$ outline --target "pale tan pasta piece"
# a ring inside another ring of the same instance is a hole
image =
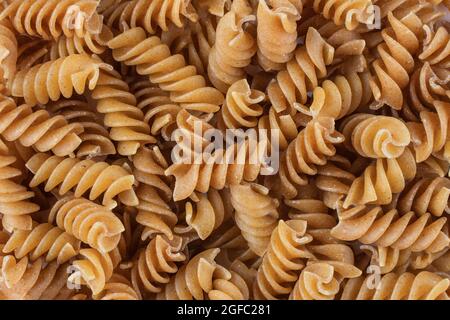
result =
[[[119,274],[116,273],[111,276],[110,280],[106,283],[103,289],[99,294],[93,295],[93,299],[98,300],[141,300],[139,294],[132,288],[131,284],[127,278]]]
[[[181,108],[178,104],[173,103],[169,97],[169,93],[152,84],[149,80],[144,80],[133,83],[131,86],[131,92],[135,95],[137,102],[137,106],[144,114],[144,122],[149,124],[151,136],[161,136],[165,141],[170,141],[172,133],[176,128],[176,117]]]
[[[340,291],[342,281],[345,279],[350,279],[355,278],[361,275],[361,271],[357,268],[355,266],[336,262],[319,262],[315,263],[312,263],[303,269],[289,297],[292,300],[334,300]]]
[[[393,272],[404,272],[409,268],[413,267],[415,257],[413,252],[409,249],[400,250],[395,248],[389,247],[376,246],[368,245],[360,245],[360,249],[365,252],[370,256],[369,266],[367,266],[366,271],[374,273],[378,271],[381,275]]]
[[[71,98],[75,91],[78,94],[83,94],[85,91],[94,89],[99,79],[101,69],[107,69],[111,67],[96,59],[92,58],[85,54],[72,54],[66,57],[36,65],[31,68],[17,72],[11,83],[11,95],[17,97],[23,97],[26,103],[34,107],[37,103],[45,104],[51,101],[56,101],[62,96],[66,98]]]
[[[17,66],[16,66],[19,55],[19,51],[18,44],[16,37],[12,29],[12,27],[8,21],[0,21],[0,57],[1,83],[7,82],[11,80],[15,75]],[[2,83],[2,88],[4,85]]]
[[[182,237],[175,236],[171,242],[164,237],[158,235],[153,239],[151,240],[145,248],[140,249],[137,254],[136,258],[133,262],[133,266],[131,272],[131,280],[135,289],[138,288],[142,292],[159,293],[165,285],[169,282],[171,275],[176,273],[180,264],[187,259],[184,253],[181,252],[182,248]]]
[[[219,17],[223,17],[226,12],[230,9],[232,0],[193,0],[192,2],[195,8],[200,8],[201,10],[205,10],[212,15]]]
[[[372,93],[370,87],[370,75],[366,70],[360,73],[354,72],[337,76],[331,80],[324,80],[321,86],[316,87],[313,91],[311,104],[307,105],[299,105],[299,110],[305,114],[315,118],[324,116],[339,119],[354,112],[360,108],[365,107],[372,99]]]
[[[156,146],[151,148],[142,147],[133,158],[133,162],[134,168],[133,173],[136,179],[139,183],[136,192],[139,202],[137,209],[136,221],[145,227],[142,233],[142,239],[151,238],[156,234],[162,234],[172,241],[173,237],[173,228],[178,220],[177,215],[173,212],[168,203],[172,196],[172,191],[164,174],[164,170],[169,166],[159,148]]]
[[[175,103],[179,103],[182,108],[210,113],[218,111],[224,99],[222,93],[213,87],[208,87],[205,78],[197,73],[195,66],[187,65],[184,58],[181,54],[172,55],[168,46],[162,43],[160,38],[156,36],[147,37],[144,30],[139,27],[125,31],[107,43],[112,52],[114,59],[127,65],[136,67],[138,74],[143,75],[148,75],[151,82],[158,85],[162,89],[169,92],[171,100]]]
[[[235,210],[235,214],[234,218],[238,227],[241,231],[243,237],[248,243],[249,248],[259,256],[263,256],[269,246],[270,238],[274,229],[276,228],[279,217],[278,208],[279,204],[277,200],[268,195],[268,189],[260,185],[254,184],[244,184],[240,185],[230,185],[231,201]]]
[[[209,78],[215,87],[225,93],[233,83],[245,77],[245,72],[244,68],[250,64],[252,58],[256,53],[257,48],[256,41],[248,30],[246,25],[251,22],[257,19],[252,13],[252,9],[246,0],[235,0],[232,4],[231,10],[224,15],[219,21],[216,30],[216,41],[209,54],[208,72]]]
[[[105,289],[106,283],[110,280],[113,275],[114,270],[119,264],[122,258],[117,249],[114,250],[108,253],[102,253],[95,249],[91,248],[87,248],[85,249],[81,249],[79,253],[78,259],[72,262],[71,267],[72,272],[68,278],[68,282],[74,285],[86,285],[91,290],[93,295],[100,294]]]
[[[43,223],[41,224],[37,224],[30,230],[21,230],[15,229],[8,240],[5,244],[2,250],[5,253],[9,253],[14,252],[14,256],[18,259],[28,256],[31,261],[34,261],[41,257],[45,257],[45,262],[50,262],[56,260],[57,264],[62,264],[77,255],[80,247],[80,241],[70,234],[59,228],[47,223]]]
[[[127,193],[134,194],[133,187],[135,180],[134,176],[121,166],[115,165],[110,165],[105,162],[96,162],[89,159],[83,160],[75,158],[65,158],[42,153],[38,153],[29,159],[26,165],[29,170],[34,173],[34,177],[30,182],[30,186],[34,187],[44,183],[46,192],[59,188],[58,192],[61,196],[73,189],[75,197],[80,197],[89,190],[89,199],[94,200],[103,195],[102,203],[111,208],[115,207],[117,204],[113,198],[119,196],[124,203],[131,206],[138,205],[137,197],[127,197]]]
[[[438,5],[444,1],[440,0],[421,1],[411,0],[401,0],[397,1],[387,0],[378,0],[374,3],[380,8],[380,18],[382,19],[388,16],[391,11],[396,17],[402,18],[411,13],[413,13],[419,17],[423,22],[425,24],[431,24],[446,14],[440,10]]]
[[[232,270],[228,270],[230,275],[223,278],[218,277],[213,280],[213,286],[212,290],[208,292],[208,296],[209,300],[248,300],[250,295],[250,291],[247,284],[242,276],[238,273]]]
[[[183,213],[186,226],[178,224],[174,230],[177,234],[183,235],[191,232],[195,232],[201,240],[204,240],[210,236],[214,230],[216,230],[225,220],[231,216],[231,210],[225,205],[226,200],[223,192],[211,189],[206,193],[202,193],[194,192],[186,203],[184,213]]]
[[[401,192],[405,187],[407,182],[415,178],[417,166],[412,153],[409,148],[406,148],[402,155],[394,159],[390,159],[380,158],[375,160],[366,168],[362,174],[353,181],[343,203],[344,208],[348,208],[352,205],[374,204],[381,205],[389,204],[392,200],[393,194]]]
[[[273,107],[278,113],[287,110],[295,109],[298,105],[302,105],[306,103],[308,98],[308,92],[316,88],[320,84],[320,80],[327,76],[327,67],[332,63],[335,51],[333,47],[324,40],[318,31],[314,28],[310,27],[307,31],[304,45],[301,46],[293,52],[292,57],[287,62],[285,70],[279,71],[276,76],[269,84],[267,88],[268,97]]]
[[[39,209],[39,205],[30,200],[34,197],[34,193],[20,183],[23,178],[23,173],[18,165],[19,161],[12,151],[1,139],[0,142],[0,212],[2,216],[1,222],[4,229],[9,232],[15,229],[24,230],[30,230],[32,227],[32,219],[30,214],[36,213]]]
[[[280,169],[278,177],[276,179],[276,185],[277,191],[287,199],[291,199],[297,195],[298,191],[297,186],[307,185],[307,175],[315,175],[317,172],[317,167],[326,164],[328,158],[334,156],[336,152],[335,145],[344,141],[344,136],[334,129],[334,119],[323,117],[310,121],[306,126],[289,145],[287,149],[281,157],[280,162]]]
[[[324,1],[326,0],[313,0],[312,3],[315,12],[320,13],[326,18],[332,20],[337,25],[344,25],[349,30],[353,30],[361,24],[368,24],[373,22],[374,17],[372,11],[372,0],[358,0],[347,3],[346,1],[336,0]]]
[[[411,183],[401,194],[398,201],[397,206],[400,213],[406,213],[413,210],[417,215],[422,215],[428,212],[437,217],[441,216],[445,213],[450,214],[450,179],[445,177],[430,178],[426,178],[419,179]]]
[[[46,109],[50,111],[52,114],[61,115],[70,123],[82,125],[84,132],[78,135],[82,141],[76,152],[78,158],[86,157],[90,158],[99,157],[116,154],[116,149],[113,142],[110,140],[108,130],[103,125],[103,120],[101,115],[96,114],[94,108],[90,107],[88,103],[80,99],[72,99],[68,100],[59,100],[46,106]]]
[[[69,37],[76,35],[81,37],[87,33],[98,33],[101,26],[101,17],[95,12],[99,2],[95,0],[50,0],[46,1],[24,0],[12,0],[8,5],[0,14],[0,20],[9,17],[15,29],[18,33],[41,37],[47,40],[53,39],[57,39],[62,35]]]
[[[115,216],[113,212],[104,207],[83,198],[66,197],[58,200],[52,208],[49,214],[49,223],[55,222],[59,228],[78,239],[103,253],[113,251],[117,246],[124,228],[122,222]]]
[[[215,248],[203,251],[192,258],[187,264],[183,265],[171,279],[162,292],[158,293],[157,299],[163,300],[205,300],[208,296],[211,300],[215,298],[223,299],[225,294],[231,298],[241,300],[245,298],[245,291],[248,298],[248,289],[243,280],[237,275],[229,271],[215,261],[216,256],[220,253],[220,249]],[[227,293],[222,291],[227,287],[230,291]]]
[[[279,70],[283,68],[283,64],[290,60],[296,47],[297,33],[297,20],[299,20],[303,5],[301,0],[294,0],[268,1],[264,0],[259,2],[257,9],[257,29],[258,61],[265,71],[274,70]]]
[[[129,28],[140,27],[144,28],[149,34],[155,34],[160,29],[166,32],[172,23],[178,27],[183,27],[187,20],[197,22],[198,16],[190,0],[129,0],[127,1],[119,1],[108,8],[103,12],[105,19],[105,23],[110,27],[123,31]]]
[[[58,265],[55,261],[45,265],[43,257],[29,264],[26,257],[17,262],[13,255],[2,257],[1,268],[2,277],[4,281],[0,282],[0,297],[4,300],[49,300],[58,299],[59,293],[67,286],[68,272],[68,264]]]
[[[349,280],[346,284],[343,292],[340,298],[342,300],[448,300],[449,296],[446,292],[450,284],[450,280],[442,277],[434,273],[425,271],[415,274],[408,272],[398,274],[394,273],[387,274],[382,277],[380,282],[376,287],[372,282],[371,276],[357,278]]]
[[[445,26],[446,25],[434,28],[428,25],[424,25],[425,34],[425,38],[423,42],[423,47],[422,51],[419,56],[422,61],[426,61],[430,63],[430,65],[436,65],[441,67],[446,68],[450,67],[450,38],[448,30],[449,29]]]
[[[346,139],[344,145],[351,150],[355,150],[361,156],[373,158],[395,158],[399,157],[410,143],[411,138],[406,124],[402,121],[393,117],[373,115],[363,113],[359,113],[348,117],[342,122],[340,129]]]
[[[264,256],[262,263],[258,269],[257,277],[253,287],[253,294],[255,299],[265,299],[270,300],[283,298],[289,295],[297,279],[301,269],[305,266],[305,260],[313,256],[308,251],[305,246],[312,241],[312,237],[306,233],[306,229],[307,223],[302,220],[290,220],[286,221],[280,220],[277,227],[274,230],[271,237],[269,247]]]
[[[414,252],[425,251],[431,253],[437,252],[448,246],[450,240],[442,230],[446,223],[446,218],[442,217],[437,219],[433,218],[429,213],[417,217],[415,213],[411,211],[403,215],[399,215],[397,210],[393,209],[385,212],[379,207],[356,206],[356,207],[339,212],[339,222],[337,226],[332,229],[331,234],[335,238],[347,241],[352,241],[357,240],[364,244],[372,244],[383,247],[390,247],[401,250],[408,249]]]
[[[263,108],[259,103],[265,99],[265,94],[262,92],[257,90],[251,89],[246,79],[242,79],[233,83],[228,89],[226,96],[225,102],[222,107],[218,126],[230,129],[247,128],[255,127],[258,123],[258,118],[263,114]]]
[[[140,146],[147,144],[156,142],[156,139],[150,135],[150,130],[149,125],[145,122],[143,113],[137,106],[136,98],[130,91],[127,83],[122,80],[119,73],[115,71],[109,72],[103,69],[99,76],[98,82],[94,90],[92,91],[91,96],[96,102],[96,111],[104,115],[104,125],[110,128],[109,136],[113,141],[117,141],[117,150],[120,155],[128,156],[135,154]]]

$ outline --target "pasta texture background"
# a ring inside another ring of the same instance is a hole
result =
[[[4,0],[0,4],[0,300],[450,300],[450,0]]]

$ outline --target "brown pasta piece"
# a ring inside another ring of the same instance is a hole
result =
[[[105,162],[96,162],[90,159],[82,160],[74,158],[65,158],[42,153],[38,153],[29,159],[26,165],[29,170],[35,174],[29,185],[33,187],[45,182],[45,191],[48,192],[59,187],[59,194],[64,195],[73,188],[75,197],[81,197],[86,191],[90,190],[89,195],[89,200],[94,200],[103,195],[102,203],[111,208],[115,207],[118,204],[112,199],[118,195],[124,203],[131,206],[138,205],[138,199],[134,196],[133,185],[135,181],[134,176],[121,166],[115,165],[110,165]]]
[[[210,113],[218,111],[224,99],[222,93],[215,88],[206,86],[206,81],[203,76],[198,75],[195,66],[186,65],[184,57],[180,54],[172,55],[168,46],[162,43],[160,38],[156,36],[147,37],[143,28],[133,28],[122,33],[108,42],[109,49],[112,49],[114,59],[131,66],[135,66],[139,75],[148,75],[151,82],[158,85],[162,89],[169,92],[171,100],[175,103],[179,103],[182,108]]]
[[[411,211],[403,215],[399,215],[397,210],[393,209],[384,213],[380,207],[357,206],[350,209],[344,210],[339,213],[339,224],[331,230],[331,235],[338,239],[349,241],[357,240],[365,244],[373,244],[384,247],[390,247],[401,250],[408,249],[414,252],[424,251],[432,253],[440,251],[449,244],[449,237],[441,231],[446,222],[446,218],[435,219],[431,218],[429,212],[417,218],[415,213]]]

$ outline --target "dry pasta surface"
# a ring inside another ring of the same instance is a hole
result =
[[[450,300],[450,2],[446,0],[0,0],[0,300]]]

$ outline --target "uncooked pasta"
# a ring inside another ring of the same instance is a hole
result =
[[[4,0],[0,2],[0,300],[450,300],[450,0]]]

